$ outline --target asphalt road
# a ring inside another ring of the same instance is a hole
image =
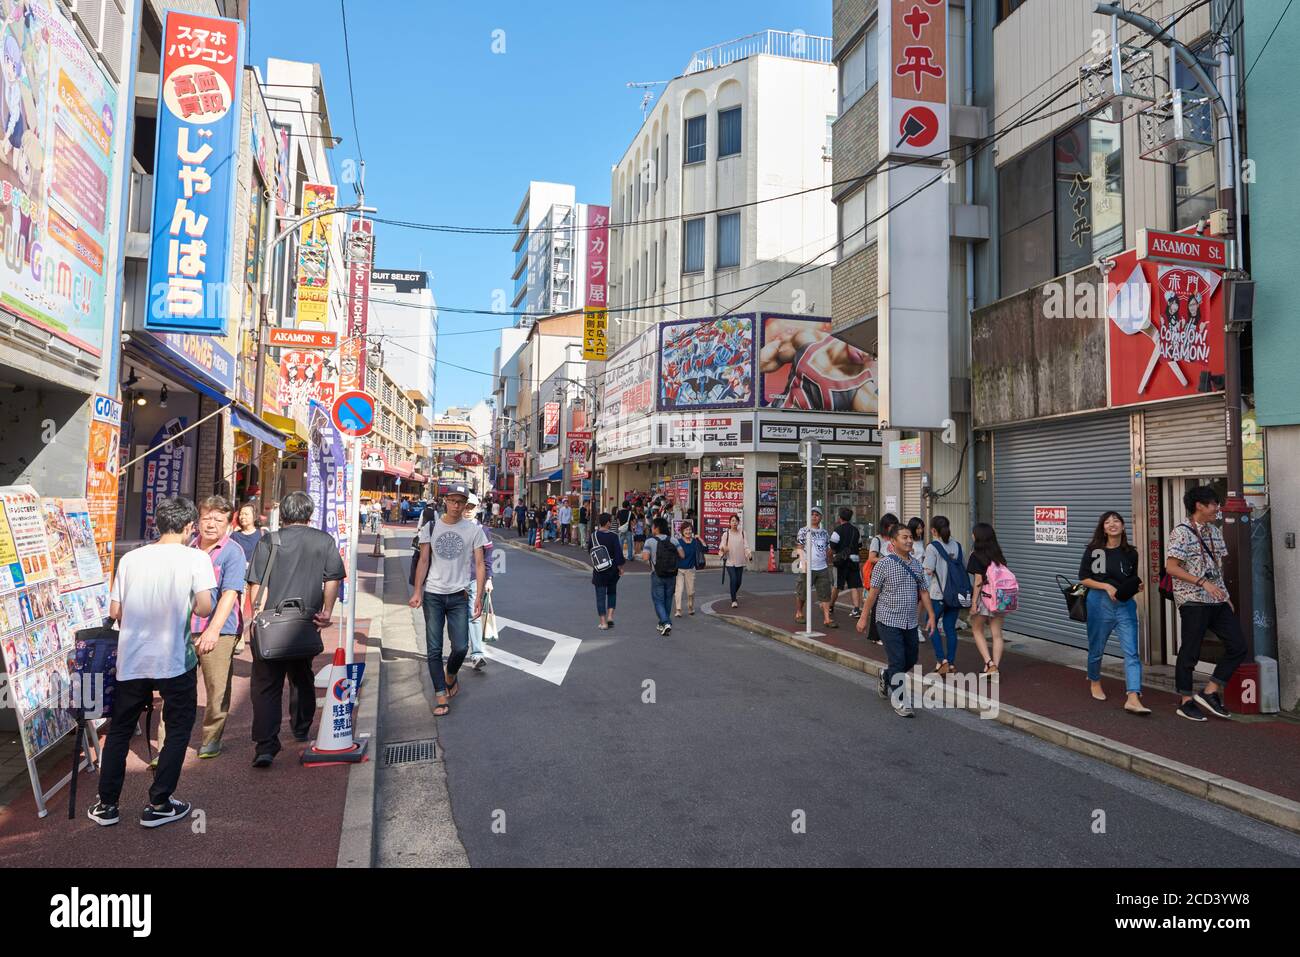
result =
[[[677,620],[671,638],[656,636],[646,576],[623,579],[615,631],[598,632],[589,575],[530,554],[506,548],[506,569],[495,579],[498,614],[581,640],[560,685],[494,661],[484,673],[464,673],[463,691],[437,729],[454,823],[471,866],[1084,866],[1294,866],[1300,862],[1300,838],[956,709],[919,711],[915,719],[899,719],[875,693],[873,680],[699,614]],[[558,646],[547,638],[508,628],[498,648],[539,663]],[[725,592],[714,573],[698,578],[697,606]],[[407,697],[399,704],[409,724],[428,703]],[[789,579],[750,575],[756,587],[768,591]]]

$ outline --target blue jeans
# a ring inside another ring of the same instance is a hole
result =
[[[448,687],[443,670],[443,636],[445,627],[450,639],[452,652],[446,660],[446,673],[454,677],[462,665],[468,649],[469,630],[468,623],[470,609],[468,591],[463,591],[451,594],[424,593],[423,600],[427,662],[431,679],[437,693],[444,695]]]
[[[483,632],[484,616],[480,616],[478,619],[468,618],[469,642],[469,655],[479,657],[483,656]],[[477,579],[471,579],[468,596],[468,612],[471,616],[477,596]]]
[[[630,530],[619,533],[620,544],[623,551],[625,559],[631,560],[633,557],[633,538]]]
[[[745,569],[743,566],[735,566],[727,565],[726,570],[728,578],[729,588],[731,601],[736,601]]]
[[[1112,632],[1116,633],[1125,661],[1126,691],[1133,693],[1141,692],[1142,670],[1138,646],[1138,627],[1135,599],[1115,603],[1103,590],[1089,589],[1087,597],[1088,677],[1090,681],[1099,681],[1101,677],[1100,667],[1105,646]]]
[[[906,681],[905,675],[916,665],[919,653],[919,633],[917,628],[904,629],[887,625],[882,622],[877,622],[878,632],[884,644],[888,660],[888,664],[884,672],[886,686],[892,695],[896,678],[902,682]],[[902,694],[902,700],[905,704],[909,697],[905,689]]]
[[[670,610],[676,582],[676,576],[662,577],[652,572],[650,576],[652,602],[660,625],[671,623]]]
[[[958,637],[956,625],[959,616],[960,608],[942,608],[942,634],[937,627],[931,639],[937,662],[947,661],[954,664],[958,643]],[[943,645],[946,637],[946,653]]]
[[[609,611],[613,611],[616,605],[617,581],[607,585],[596,585],[595,587],[598,616],[603,618]]]

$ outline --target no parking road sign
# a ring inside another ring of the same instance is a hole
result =
[[[375,415],[375,399],[363,391],[352,390],[342,393],[334,402],[331,411],[331,418],[334,426],[344,435],[355,438],[365,436],[373,430]]]

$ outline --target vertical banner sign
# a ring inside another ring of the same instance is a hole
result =
[[[329,233],[332,216],[325,215],[304,224],[300,229],[297,276],[297,327],[302,328],[325,328],[328,318],[329,261]],[[332,209],[336,204],[336,187],[327,184],[303,183],[301,212],[304,216],[322,209]]]
[[[0,4],[4,74],[0,112],[0,229],[4,237],[4,256],[0,258],[0,286],[5,310],[91,355],[103,355],[103,306],[107,289],[110,231],[116,232],[116,222],[109,223],[110,185],[119,179],[112,147],[118,124],[116,87],[81,41],[63,3],[52,0]]]
[[[95,547],[97,551],[103,576],[110,577],[113,565],[119,480],[119,456],[122,404],[107,396],[96,394],[93,398],[87,457],[86,498]]]
[[[187,420],[184,416],[170,420],[159,429],[149,444],[150,448],[159,447],[144,459],[143,502],[141,517],[140,537],[147,543],[154,541],[158,536],[154,517],[157,505],[164,499],[171,498],[181,494],[183,489],[188,489],[186,478],[189,451],[183,440],[177,439],[164,443],[169,435],[174,435],[186,428]]]
[[[587,360],[604,361],[607,357],[608,319],[607,308],[607,276],[609,257],[609,206],[588,205],[587,209],[585,237],[586,251],[586,270],[584,296],[584,332],[583,357]]]
[[[559,416],[560,407],[558,402],[549,402],[544,405],[544,445],[559,445]]]
[[[230,290],[236,286],[230,278],[243,55],[242,25],[240,21],[193,15],[169,9],[165,17],[156,146],[151,255],[149,269],[149,307],[145,317],[145,329],[156,332],[184,332],[222,337],[226,331],[226,318],[239,307]]]
[[[888,66],[888,82],[880,83],[880,116],[881,156],[892,154],[919,156],[943,155],[948,149],[947,0],[888,0],[890,19],[879,28],[880,62]]]
[[[723,530],[729,527],[729,519],[733,513],[741,516],[742,529],[745,497],[745,484],[742,472],[719,472],[704,474],[701,480],[701,533],[707,552],[718,553]]]
[[[370,277],[373,265],[373,223],[363,219],[353,219],[351,223],[347,244],[348,264],[348,306],[345,339],[341,347],[339,388],[343,391],[364,391],[366,351],[364,337],[368,328],[368,300],[370,288]]]

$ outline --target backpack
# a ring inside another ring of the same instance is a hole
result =
[[[981,611],[986,614],[1003,613],[1017,610],[1019,586],[1016,578],[1009,568],[996,562],[987,567],[981,595]]]
[[[599,542],[598,538],[593,534],[590,540],[590,559],[594,571],[603,571],[611,568],[614,564],[607,547]]]
[[[842,536],[836,547],[836,565],[844,565],[852,562],[852,557],[859,552],[861,544],[861,535],[856,525],[849,523],[847,527],[852,530],[847,538]]]
[[[950,555],[940,541],[932,541],[931,545],[937,548],[939,560],[946,562],[947,567],[942,599],[945,608],[970,608],[972,603],[972,583],[965,567],[961,545],[957,542],[958,552],[955,558]]]
[[[655,551],[653,572],[660,577],[676,577],[678,570],[678,557],[676,547],[671,537],[663,539],[657,539],[658,543]]]

